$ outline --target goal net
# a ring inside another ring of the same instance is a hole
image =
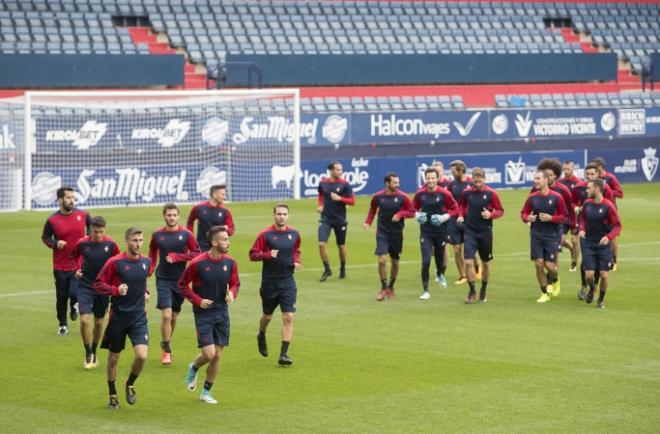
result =
[[[14,211],[22,208],[24,201],[24,168],[25,162],[24,155],[24,112],[22,98],[16,99],[5,99],[0,102],[0,211]]]
[[[27,188],[25,208],[52,208],[56,206],[56,189],[65,184],[74,188],[77,205],[82,207],[150,205],[168,202],[192,203],[207,199],[211,185],[222,184],[227,185],[227,199],[233,201],[251,201],[299,198],[300,141],[299,92],[295,89],[276,90],[87,92],[28,92],[25,97],[25,122],[31,158],[25,169]]]

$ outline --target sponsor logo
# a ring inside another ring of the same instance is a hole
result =
[[[616,124],[616,118],[613,112],[607,112],[602,115],[600,123],[601,127],[605,132],[609,132],[613,130],[615,128]]]
[[[15,149],[16,147],[14,141],[14,134],[9,132],[9,125],[2,125],[2,133],[0,136],[0,149]]]
[[[369,176],[369,172],[362,169],[368,167],[369,163],[369,159],[359,158],[353,158],[351,162],[352,169],[349,171],[344,171],[341,177],[347,181],[352,188],[354,193],[357,193],[365,189],[368,184]],[[325,172],[321,173],[315,173],[305,169],[302,174],[302,180],[304,188],[303,194],[307,196],[313,196],[317,194],[321,179],[327,175]]]
[[[481,115],[481,111],[476,113],[474,113],[465,126],[455,121],[454,120],[453,124],[461,136],[464,137],[468,136]]]
[[[204,125],[202,131],[202,140],[210,146],[220,146],[225,142],[229,129],[229,122],[217,117],[213,117],[208,119]]]
[[[272,189],[277,189],[280,182],[284,182],[286,184],[286,188],[289,189],[292,187],[292,182],[295,175],[296,174],[295,165],[283,166],[276,165],[271,168],[271,179]]]
[[[442,135],[446,135],[450,134],[450,127],[449,123],[426,123],[421,119],[398,119],[396,114],[392,114],[388,116],[381,114],[372,114],[370,117],[370,136],[375,137],[404,136],[426,135],[437,138]]]
[[[508,130],[509,124],[508,119],[503,113],[494,117],[492,123],[492,129],[495,134],[500,135],[504,134]]]
[[[645,134],[645,109],[619,109],[619,134],[624,135],[641,135]]]
[[[196,182],[196,192],[204,197],[206,197],[209,193],[211,186],[216,185],[222,185],[226,184],[226,171],[217,168],[213,166],[209,166],[202,170]]]
[[[521,184],[525,183],[524,175],[526,164],[522,160],[520,156],[517,162],[510,160],[505,164],[505,183],[514,185]]]
[[[232,139],[235,144],[242,144],[251,139],[273,139],[279,142],[293,142],[295,135],[295,124],[287,118],[280,116],[268,117],[268,123],[255,123],[253,117],[245,117],[242,121],[239,128],[240,132],[234,134]],[[318,126],[318,119],[314,119],[311,123],[300,123],[298,134],[301,139],[305,138],[308,139],[316,137]]]
[[[33,178],[31,188],[32,196],[32,200],[40,206],[46,206],[53,205],[57,199],[56,194],[57,190],[62,186],[62,178],[50,172],[40,172]]]
[[[614,166],[614,173],[620,174],[631,173],[638,173],[638,160],[634,158],[631,159],[625,159],[622,165]]]
[[[515,125],[518,132],[519,136],[524,137],[528,136],[533,123],[531,119],[531,112],[528,111],[525,117],[519,114],[516,115]]]
[[[91,199],[122,199],[128,202],[151,202],[157,196],[168,196],[175,200],[184,201],[188,199],[188,192],[183,190],[187,174],[187,170],[181,170],[178,175],[170,176],[151,176],[139,168],[115,169],[115,177],[95,177],[96,170],[82,170],[76,184],[75,200],[82,204]]]
[[[158,144],[165,148],[174,146],[176,144],[180,143],[187,134],[190,129],[190,122],[177,119],[171,119],[164,128],[139,128],[133,129],[131,138],[135,140],[158,139]]]
[[[348,129],[348,119],[337,115],[330,115],[326,120],[322,128],[322,137],[328,141],[333,144],[339,144],[343,140]]]
[[[645,157],[641,159],[641,163],[642,169],[647,181],[651,182],[653,179],[657,171],[659,163],[658,157],[656,157],[656,153],[657,149],[649,147],[649,148],[644,149]]]
[[[107,123],[100,123],[95,120],[85,121],[85,124],[78,130],[52,130],[46,131],[45,140],[48,141],[71,141],[73,146],[80,150],[86,150],[98,143],[107,131]]]
[[[597,127],[596,122],[593,117],[588,116],[580,117],[559,117],[537,118],[533,121],[529,110],[524,117],[520,114],[516,115],[515,125],[520,137],[527,137],[531,134],[541,137],[546,136],[562,136],[585,135],[597,135]],[[605,115],[605,121],[608,122],[607,118]]]

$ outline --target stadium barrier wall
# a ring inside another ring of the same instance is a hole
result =
[[[184,55],[106,55],[96,54],[84,55],[18,54],[1,54],[0,59],[0,88],[82,88],[166,86],[184,85]]]
[[[480,154],[424,155],[404,157],[362,157],[337,160],[344,166],[344,176],[357,195],[371,195],[384,187],[383,177],[387,172],[394,171],[400,176],[401,190],[413,194],[423,182],[423,171],[438,159],[447,167],[453,159],[462,159],[469,168],[482,167],[486,173],[486,182],[494,188],[530,188],[537,163],[543,158],[551,156],[576,162],[576,171],[580,176],[585,165],[592,157],[601,156],[605,158],[611,171],[624,183],[660,182],[657,172],[658,166],[657,145],[644,148],[637,148],[610,150],[577,150],[573,149],[546,151],[484,153]],[[76,202],[83,207],[107,205],[107,199],[121,199],[127,206],[157,204],[172,201],[180,203],[201,201],[207,198],[210,174],[216,176],[227,169],[224,165],[210,163],[206,165],[171,165],[165,168],[143,166],[89,170],[83,167],[33,167],[33,209],[48,209],[56,207],[55,190],[61,185],[72,185],[76,191]],[[302,197],[316,197],[319,181],[326,173],[328,159],[316,160],[302,160],[299,183]],[[276,190],[290,191],[295,183],[293,166],[273,166],[268,170],[254,174],[256,180],[265,180]]]
[[[451,142],[492,142],[495,148],[498,141],[534,141],[542,139],[621,139],[635,137],[660,136],[660,107],[618,109],[614,108],[536,110],[502,109],[447,111],[405,112],[302,113],[300,123],[301,148],[336,147],[351,145],[408,145]],[[55,112],[40,115],[35,127],[37,153],[62,152],[78,153],[77,159],[88,153],[113,150],[117,145],[118,136],[122,138],[122,146],[143,152],[175,152],[200,148],[211,149],[227,145],[238,146],[257,139],[293,140],[292,122],[283,116],[268,116],[268,122],[259,121],[255,115],[247,114],[240,116],[233,114],[226,130],[211,131],[215,127],[229,120],[216,116],[155,113],[147,117],[123,118],[119,121],[113,115],[95,114],[68,114],[65,118]],[[22,122],[0,125],[4,132],[6,147],[10,147],[14,132],[23,128]],[[78,140],[81,135],[90,139]],[[205,140],[213,136],[213,141]]]
[[[254,64],[263,72],[263,86],[380,85],[478,83],[542,83],[611,81],[617,79],[617,57],[615,53],[586,54],[429,54],[355,55],[238,55],[228,54],[227,59],[227,77],[226,86],[248,86],[247,76],[244,69],[232,66],[231,62],[246,62]]]
[[[495,187],[529,187],[534,167],[541,158],[548,156],[574,160],[581,167],[594,156],[605,156],[610,170],[624,182],[658,182],[656,153],[660,131],[660,108],[618,109],[599,109],[539,110],[499,110],[409,113],[366,113],[304,114],[300,127],[303,149],[299,178],[296,182],[294,166],[264,165],[256,171],[248,160],[240,170],[253,172],[249,182],[259,182],[276,195],[289,196],[297,185],[304,196],[314,196],[319,181],[329,160],[338,156],[357,194],[372,194],[382,188],[384,174],[392,169],[400,173],[403,191],[412,192],[421,184],[420,170],[437,158],[447,165],[453,159],[463,159],[469,167],[480,166],[486,169],[488,182]],[[31,165],[31,204],[34,209],[55,208],[55,189],[64,184],[75,186],[80,206],[107,206],[111,204],[146,205],[171,201],[182,203],[206,199],[209,183],[228,177],[226,163],[216,158],[223,153],[268,137],[283,141],[292,140],[292,129],[272,116],[265,125],[256,125],[252,116],[236,117],[219,131],[211,130],[224,124],[216,118],[184,116],[176,114],[121,120],[121,125],[115,125],[112,118],[99,115],[68,115],[68,121],[48,122],[48,114],[42,113],[35,124],[36,148]],[[0,159],[10,161],[19,153],[22,119],[0,125]],[[371,135],[373,119],[390,118],[395,115],[420,128],[418,135]],[[234,200],[254,200],[259,198],[240,196],[242,190],[252,190],[251,185],[234,185]],[[115,154],[113,167],[98,167],[100,154]],[[147,164],[135,165],[134,153],[151,155]],[[378,155],[376,150],[397,148],[403,151],[397,155]],[[8,174],[7,183],[22,178],[18,169]],[[3,201],[13,200],[9,189],[0,189]],[[439,145],[428,146],[438,132],[447,130],[451,133],[438,135]],[[117,153],[117,135],[124,133],[121,153]],[[534,136],[541,131],[553,133],[536,142]],[[57,126],[58,130],[45,129],[39,122]],[[354,141],[371,142],[372,146],[352,145]],[[188,159],[193,150],[204,159]],[[512,149],[511,143],[521,144],[519,149]],[[554,148],[544,144],[554,142]]]

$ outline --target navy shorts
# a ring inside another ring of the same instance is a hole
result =
[[[195,325],[199,349],[209,345],[218,345],[224,347],[229,345],[230,331],[230,321],[228,312],[223,309],[214,309],[201,312],[195,312]]]
[[[115,353],[121,352],[125,347],[125,341],[127,336],[129,337],[133,346],[140,345],[148,345],[148,330],[147,317],[145,312],[133,312],[123,313],[110,311],[109,320],[103,336],[101,347]]]
[[[447,240],[447,234],[426,234],[422,233],[420,236],[420,247],[422,259],[422,263],[429,264],[435,252],[437,257],[442,258]]]
[[[104,318],[109,305],[109,296],[100,294],[82,284],[80,284],[78,288],[78,298],[79,312],[81,315],[94,313],[93,314],[95,318]]]
[[[393,259],[399,259],[403,245],[403,232],[395,233],[390,233],[378,232],[376,236],[376,246],[375,255],[380,256],[389,254]]]
[[[465,240],[465,224],[458,224],[456,218],[451,218],[447,221],[448,239],[450,244],[455,245],[463,244]]]
[[[493,247],[493,235],[492,230],[474,231],[467,229],[465,233],[464,250],[464,259],[474,259],[477,252],[479,253],[479,256],[483,262],[487,262],[493,259],[492,251]]]
[[[347,227],[347,223],[337,224],[333,224],[328,222],[324,220],[320,220],[318,228],[318,242],[327,242],[329,238],[332,231],[334,231],[337,245],[345,245],[346,239]]]
[[[266,284],[262,282],[260,293],[262,301],[262,310],[264,314],[271,315],[279,304],[281,312],[292,313],[296,311],[297,289],[295,281],[293,279],[289,279],[282,282]]]
[[[177,280],[157,278],[156,283],[158,298],[156,307],[161,310],[171,308],[173,312],[180,312],[184,300],[184,296],[181,293],[178,287],[178,283]]]
[[[570,231],[570,225],[568,224],[562,224],[561,226],[562,230],[562,234],[565,235],[569,233]]]
[[[545,262],[556,262],[559,248],[560,241],[556,239],[550,239],[540,238],[532,236],[531,239],[531,260],[535,260],[542,257]]]
[[[583,238],[580,241],[582,256],[583,270],[594,271],[598,270],[603,271],[607,271],[611,269],[613,259],[611,247],[611,241],[609,244],[602,246],[597,242]]]

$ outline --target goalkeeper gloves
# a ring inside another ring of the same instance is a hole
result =
[[[447,214],[438,215],[440,214],[435,214],[431,216],[431,223],[435,226],[439,226],[449,220],[449,214],[445,213]]]
[[[415,217],[419,224],[425,224],[427,221],[427,214],[422,212],[417,212],[415,215]]]

